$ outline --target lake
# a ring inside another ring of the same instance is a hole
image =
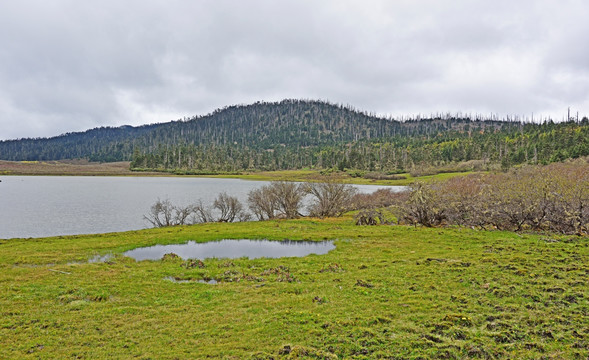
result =
[[[179,177],[93,177],[59,176],[2,176],[0,184],[0,239],[39,237],[116,232],[148,228],[152,226],[143,218],[158,199],[170,199],[172,203],[179,205],[188,205],[201,199],[204,204],[211,204],[220,192],[224,191],[245,203],[249,191],[268,184],[269,182],[234,179]],[[371,192],[387,186],[365,185],[354,185],[362,192]],[[404,187],[389,187],[399,190]]]

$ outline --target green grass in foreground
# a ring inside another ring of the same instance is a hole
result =
[[[556,238],[544,235],[521,235],[505,232],[482,232],[465,229],[427,229],[397,226],[357,227],[350,218],[333,220],[305,220],[202,225],[101,235],[31,239],[0,240],[0,358],[225,358],[229,359],[336,358],[439,358],[586,359],[589,355],[588,238]],[[337,249],[326,255],[276,259],[208,259],[204,268],[182,268],[183,260],[137,261],[120,256],[121,251],[141,246],[184,242],[188,240],[206,241],[225,238],[312,239],[336,239]],[[219,284],[175,283],[163,279],[170,276],[182,279],[225,278]],[[88,257],[112,252],[116,256],[108,263],[86,263]]]

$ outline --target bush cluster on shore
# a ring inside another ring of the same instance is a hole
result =
[[[477,227],[482,229],[551,231],[566,234],[586,234],[589,230],[589,164],[584,162],[569,164],[553,164],[541,167],[526,167],[503,173],[472,175],[452,178],[443,182],[423,183],[416,183],[410,186],[408,193],[398,196],[393,206],[399,223],[417,224],[425,226],[456,225]]]
[[[357,190],[351,185],[329,180],[324,182],[300,184],[283,181],[276,181],[249,192],[247,203],[248,210],[236,197],[231,196],[224,192],[218,195],[211,206],[206,205],[200,200],[193,204],[185,206],[180,206],[173,204],[168,200],[158,200],[151,208],[149,214],[143,217],[155,227],[173,226],[198,223],[246,221],[251,220],[254,216],[257,220],[286,219],[295,219],[303,216],[302,211],[306,206],[309,216],[317,217],[329,217],[340,216],[344,213],[353,209],[354,198]],[[311,199],[310,203],[305,205],[304,200],[308,195]]]
[[[246,207],[237,198],[221,193],[210,207],[201,202],[181,208],[166,200],[157,202],[152,206],[150,214],[144,217],[157,227],[195,223],[245,221],[250,220],[293,219],[303,216],[304,198],[310,195],[311,203],[306,206],[307,214],[313,217],[329,217],[340,216],[346,212],[356,210],[356,224],[361,225],[371,225],[392,223],[418,225],[429,227],[453,225],[490,229],[517,231],[549,231],[566,234],[585,234],[589,232],[589,164],[585,159],[570,163],[556,163],[545,166],[528,166],[501,173],[477,174],[455,177],[442,181],[412,183],[404,192],[381,189],[371,194],[358,194],[351,185],[342,184],[332,180],[316,183],[300,184],[282,181],[276,181],[249,192]]]

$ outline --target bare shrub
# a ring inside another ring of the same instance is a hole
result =
[[[244,211],[243,206],[239,200],[235,197],[231,196],[224,192],[218,195],[213,204],[213,207],[218,210],[219,210],[220,214],[216,221],[221,222],[234,222],[237,218],[237,220],[241,220],[247,216]]]
[[[158,199],[155,204],[151,206],[149,214],[144,216],[144,219],[151,223],[153,226],[158,227],[184,225],[188,223],[188,219],[193,212],[193,206],[191,205],[183,207],[173,205],[169,199],[163,200]]]
[[[491,189],[489,199],[494,206],[491,207],[492,211],[489,215],[489,219],[496,228],[518,231],[528,228],[539,229],[543,225],[547,212],[553,203],[551,198],[554,191],[550,190],[552,180],[543,171],[529,168],[525,168],[517,171],[512,171],[508,173],[491,176],[487,179]]]
[[[257,218],[260,221],[272,219],[276,217],[276,213],[277,205],[275,199],[273,195],[269,190],[269,186],[265,186],[253,190],[248,193],[248,206],[249,208]]]
[[[567,164],[557,163],[542,167],[525,167],[504,173],[483,175],[473,175],[453,178],[444,182],[412,185],[408,200],[397,207],[399,221],[408,223],[434,226],[446,223],[467,226],[474,226],[486,229],[492,228],[515,231],[533,230],[538,231],[548,230],[565,234],[586,234],[589,230],[589,164],[581,162]]]
[[[490,210],[488,216],[488,220],[495,228],[518,231],[530,229],[535,230],[550,230],[569,234],[586,232],[588,219],[586,209],[589,204],[589,166],[575,166],[563,164],[553,164],[545,167],[526,167],[501,174],[487,176],[485,180],[488,185],[489,191],[486,201]]]
[[[445,209],[439,200],[439,183],[429,184],[418,182],[411,185],[409,196],[406,202],[400,205],[401,213],[399,219],[400,222],[416,225],[420,224],[424,226],[429,227],[440,225],[445,218]]]
[[[244,210],[243,206],[237,198],[230,196],[225,193],[221,193],[215,200],[212,206],[207,206],[200,200],[194,204],[183,207],[172,204],[170,200],[158,200],[151,208],[149,214],[143,217],[155,227],[160,227],[212,222],[216,221],[221,222],[246,221],[250,220],[250,215]],[[217,218],[213,212],[219,212]]]
[[[251,191],[248,195],[248,204],[250,209],[259,220],[272,219],[277,217],[289,219],[297,218],[301,216],[300,211],[302,201],[306,194],[304,185],[291,182],[281,181],[274,181],[267,185]]]
[[[404,192],[397,192],[386,188],[382,188],[368,194],[360,193],[355,194],[352,199],[352,204],[353,208],[358,210],[363,209],[367,209],[388,207],[397,204],[399,204],[401,199],[405,197]]]
[[[334,180],[329,180],[325,182],[307,184],[306,187],[307,192],[314,198],[312,203],[309,208],[310,215],[323,218],[324,217],[330,217],[339,216],[353,208],[352,200],[357,191],[352,185],[340,183]]]
[[[552,195],[554,205],[550,209],[546,217],[551,230],[566,233],[587,234],[589,231],[589,163],[580,162],[569,164],[552,164],[546,167],[546,171],[550,172],[553,176],[551,185]]]
[[[200,200],[195,204],[193,206],[194,211],[193,214],[193,222],[196,223],[204,223],[213,222],[214,220],[210,207],[206,206],[202,203],[202,200]]]
[[[279,181],[277,182],[272,182],[270,187],[276,203],[279,214],[285,218],[292,219],[300,217],[301,215],[299,211],[302,201],[305,195],[304,185],[293,183],[291,182]]]
[[[473,226],[484,227],[487,225],[492,203],[487,197],[490,192],[482,177],[478,175],[473,175],[469,176],[460,176],[452,178],[443,183],[438,184],[436,191],[438,191],[437,198],[439,203],[438,206],[443,206],[445,219],[448,223],[466,226]]]

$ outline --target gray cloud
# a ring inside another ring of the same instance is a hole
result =
[[[532,113],[561,118],[568,106],[584,114],[589,106],[589,51],[584,44],[589,25],[584,17],[589,7],[583,0],[493,1],[454,0],[441,2],[432,0],[404,1],[369,0],[365,1],[198,1],[124,1],[25,0],[0,3],[0,139],[47,136],[99,126],[161,122],[207,112],[226,105],[287,98],[318,98],[351,105],[363,110],[395,115],[452,111],[528,115]]]

